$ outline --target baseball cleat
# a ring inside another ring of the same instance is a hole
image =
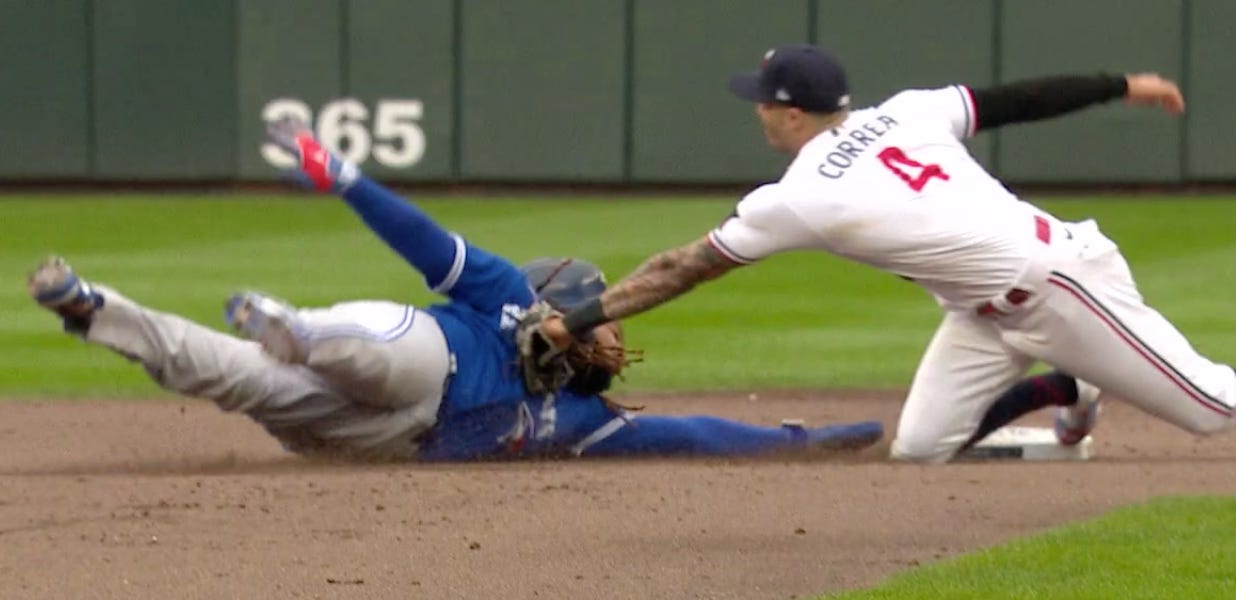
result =
[[[258,342],[266,353],[283,362],[295,364],[305,364],[309,351],[308,336],[300,325],[296,310],[287,303],[256,292],[240,292],[230,297],[225,306],[225,319],[231,327],[245,337]]]
[[[61,317],[64,321],[64,329],[71,333],[83,334],[89,326],[90,319],[96,309],[103,305],[103,297],[97,294],[89,283],[79,277],[61,256],[49,256],[33,271],[28,275],[28,291],[32,299]]]
[[[1078,393],[1077,401],[1072,405],[1058,407],[1056,411],[1054,430],[1057,439],[1061,445],[1069,446],[1078,444],[1090,434],[1096,425],[1100,406],[1099,399],[1100,391],[1096,386],[1076,378]]]
[[[883,423],[871,421],[806,428],[801,420],[786,420],[782,421],[781,427],[796,441],[811,449],[830,450],[859,450],[873,445],[883,438]]]
[[[304,187],[323,192],[341,193],[353,184],[360,175],[360,171],[354,163],[342,159],[326,149],[314,135],[307,123],[293,118],[285,118],[267,126],[267,139],[297,160],[298,167],[285,174]]]

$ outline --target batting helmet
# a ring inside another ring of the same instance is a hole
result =
[[[596,265],[581,259],[548,257],[536,259],[521,266],[520,269],[539,298],[547,302],[555,309],[565,312],[601,294],[607,288],[603,272]]]
[[[519,267],[540,299],[547,302],[555,309],[565,312],[601,295],[607,286],[603,272],[595,265],[579,258],[546,257],[534,260]],[[578,367],[566,385],[567,389],[579,394],[590,395],[603,393],[611,387],[614,376],[614,372],[596,365],[589,365],[582,368]],[[622,332],[619,323],[613,322],[604,326],[612,329],[618,344],[622,344]]]

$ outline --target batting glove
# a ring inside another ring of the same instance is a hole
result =
[[[285,172],[286,177],[305,187],[323,192],[343,193],[362,174],[356,165],[338,157],[324,148],[314,136],[312,130],[302,121],[288,117],[267,126],[267,137],[269,141],[297,159],[298,167]]]

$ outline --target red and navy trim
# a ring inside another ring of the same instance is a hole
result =
[[[722,241],[717,233],[717,230],[713,230],[708,234],[707,239],[710,245],[720,254],[727,259],[737,264],[744,265],[748,265],[756,262],[756,259],[748,258],[736,252],[730,248]]]
[[[1185,376],[1139,337],[1112,312],[1079,283],[1066,275],[1053,271],[1048,279],[1048,283],[1065,291],[1077,299],[1092,313],[1102,321],[1122,340],[1189,397],[1211,411],[1226,416],[1231,415],[1231,409],[1218,399],[1208,394]]]
[[[978,117],[973,92],[967,87],[963,85],[955,85],[954,87],[958,92],[961,98],[965,112],[965,137],[972,137],[977,134],[978,126]]]

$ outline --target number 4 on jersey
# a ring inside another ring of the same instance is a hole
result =
[[[925,165],[908,157],[903,150],[897,147],[887,147],[879,153],[878,157],[886,167],[904,181],[916,192],[921,191],[932,177],[944,180],[949,180],[949,176],[943,172],[938,164]],[[911,177],[907,170],[918,170],[917,177]]]

